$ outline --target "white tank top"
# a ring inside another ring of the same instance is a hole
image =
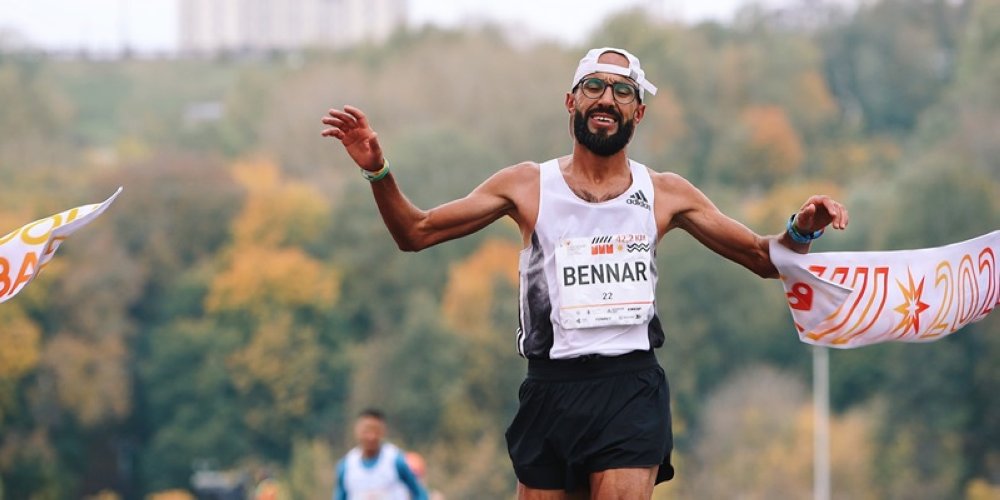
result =
[[[356,447],[349,452],[345,458],[344,485],[349,500],[409,500],[411,495],[399,475],[396,465],[400,452],[398,448],[389,443],[383,443],[376,464],[371,467],[365,467],[362,461],[362,451]]]
[[[617,198],[597,203],[586,202],[572,192],[562,176],[557,159],[540,164],[539,211],[530,246],[522,250],[519,257],[520,289],[520,326],[517,337],[518,352],[528,359],[562,359],[594,354],[612,356],[662,346],[664,335],[655,311],[655,290],[657,279],[655,252],[658,230],[653,212],[654,192],[649,172],[643,164],[629,160],[632,177],[632,185]]]

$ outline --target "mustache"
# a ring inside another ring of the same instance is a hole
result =
[[[589,110],[585,114],[585,118],[587,119],[591,118],[593,114],[598,113],[603,113],[612,116],[617,122],[621,123],[623,118],[620,112],[616,109],[607,105],[602,107],[596,107]]]

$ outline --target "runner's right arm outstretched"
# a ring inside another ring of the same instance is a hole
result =
[[[377,136],[362,111],[352,106],[345,106],[343,110],[331,109],[321,122],[329,126],[321,135],[339,139],[347,152],[359,167],[366,171],[369,177],[379,177],[371,183],[376,203],[384,222],[400,249],[406,251],[417,251],[439,243],[476,232],[505,215],[510,215],[520,223],[522,218],[516,212],[516,204],[511,195],[523,181],[537,175],[537,166],[525,163],[500,170],[463,198],[443,204],[430,210],[422,210],[405,197],[391,173],[381,170],[387,167]]]

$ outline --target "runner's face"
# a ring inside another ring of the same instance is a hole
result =
[[[365,416],[358,419],[355,425],[355,437],[359,447],[366,456],[370,456],[377,452],[380,446],[385,433],[385,425],[381,420],[371,417]]]
[[[588,97],[579,86],[568,101],[571,106],[571,128],[575,139],[582,145],[599,156],[611,156],[622,150],[631,139],[636,125],[643,115],[644,107],[637,98],[628,103],[623,104],[614,98],[612,85],[616,83],[625,83],[634,86],[635,82],[625,77],[608,73],[595,73],[584,78],[599,78],[608,84],[599,97]],[[628,61],[623,55],[610,52],[600,56],[599,62],[627,67]]]

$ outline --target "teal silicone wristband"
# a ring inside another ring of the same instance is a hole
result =
[[[798,232],[794,225],[795,219],[797,214],[793,213],[786,224],[786,231],[794,242],[802,244],[807,244],[814,240],[819,238],[824,233],[823,229],[804,235]]]

